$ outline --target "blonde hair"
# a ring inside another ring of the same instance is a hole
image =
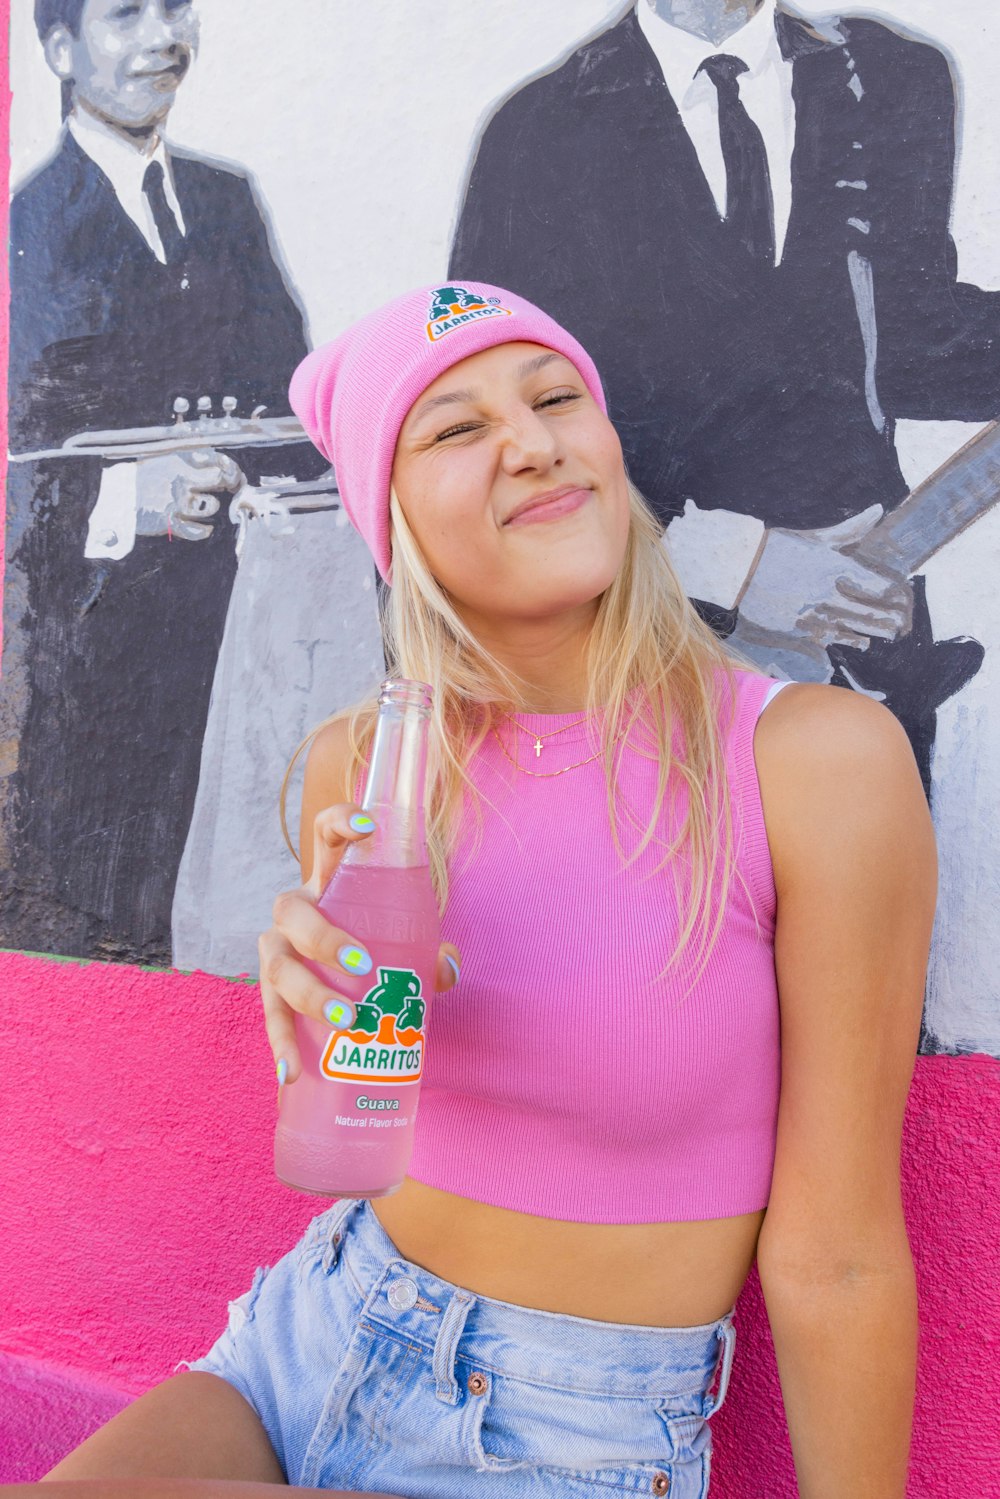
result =
[[[599,718],[609,813],[616,849],[631,864],[655,838],[665,801],[685,788],[686,811],[675,840],[667,845],[657,870],[670,870],[680,910],[680,938],[665,967],[676,965],[693,942],[697,978],[708,960],[722,926],[729,887],[735,871],[732,820],[725,757],[724,705],[735,706],[733,667],[751,665],[716,637],[690,604],[664,547],[659,522],[629,481],[630,522],[624,558],[617,575],[601,597],[586,652],[587,682],[586,712]],[[434,684],[428,763],[427,836],[432,878],[442,911],[447,900],[450,859],[458,837],[463,805],[470,805],[481,827],[480,797],[466,768],[490,730],[521,707],[521,680],[497,660],[469,630],[428,568],[394,491],[390,495],[393,582],[383,623],[389,674]],[[378,708],[373,698],[330,715],[298,746],[282,786],[282,824],[289,847],[284,804],[291,770],[303,749],[326,723],[348,720],[349,748],[344,794],[351,801],[370,750]],[[619,741],[658,764],[656,800],[645,825],[616,796],[615,762]],[[623,815],[642,835],[626,858],[620,835]]]

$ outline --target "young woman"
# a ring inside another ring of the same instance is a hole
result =
[[[917,1043],[936,880],[933,833],[915,762],[899,724],[880,704],[827,686],[774,684],[726,651],[687,604],[649,512],[629,484],[594,364],[569,334],[536,308],[500,288],[472,284],[416,291],[386,306],[307,359],[293,382],[293,403],[338,474],[344,505],[390,584],[387,627],[393,672],[433,684],[429,839],[445,930],[414,1160],[401,1190],[373,1203],[338,1202],[271,1272],[260,1272],[209,1356],[136,1402],[50,1476],[177,1475],[428,1496],[659,1494],[704,1499],[710,1479],[709,1418],[725,1397],[734,1345],[732,1309],[755,1257],[769,1313],[802,1499],[903,1499],[914,1389],[916,1294],[898,1187],[901,1121]],[[304,885],[280,898],[261,948],[265,1017],[281,1081],[293,1088],[300,1068],[292,1017],[350,1009],[299,961],[315,958],[337,972],[345,945],[364,946],[320,916],[315,901],[350,840],[371,835],[351,825],[373,719],[371,704],[322,728],[308,756],[302,820]]]

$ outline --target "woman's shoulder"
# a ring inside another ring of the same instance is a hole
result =
[[[877,841],[883,848],[912,835],[914,828],[929,823],[929,812],[912,748],[900,721],[880,702],[844,688],[812,683],[795,683],[779,693],[761,715],[754,736],[754,756],[776,879],[782,870],[850,846],[859,857],[866,856]]]
[[[350,751],[350,724],[348,715],[340,715],[321,725],[313,734],[308,753],[308,759],[319,765],[324,765],[344,762]]]
[[[317,729],[309,745],[305,769],[305,788],[308,799],[322,807],[353,799],[355,788],[351,785],[352,767],[355,759],[353,747],[350,714],[344,714],[334,718]]]
[[[790,770],[796,762],[818,770],[824,763],[837,764],[856,757],[891,754],[901,746],[909,751],[909,743],[898,719],[881,702],[854,691],[826,684],[790,682],[774,696],[761,716],[755,736],[755,753],[771,760],[791,762],[782,768]]]

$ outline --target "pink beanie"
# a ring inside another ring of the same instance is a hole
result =
[[[289,395],[291,406],[320,452],[333,464],[345,512],[370,548],[382,577],[391,582],[389,499],[391,472],[400,428],[413,403],[440,374],[472,354],[503,343],[522,341],[539,344],[567,357],[574,364],[596,402],[607,410],[600,379],[591,358],[568,332],[533,304],[503,289],[466,280],[460,284],[423,287],[391,301],[353,325],[332,342],[311,352],[293,374]]]

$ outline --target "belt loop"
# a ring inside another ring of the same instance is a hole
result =
[[[342,1199],[331,1212],[327,1226],[327,1242],[322,1261],[322,1268],[328,1275],[338,1264],[348,1221],[361,1205],[361,1200]]]
[[[714,1399],[706,1397],[703,1414],[707,1417],[714,1415],[722,1406],[728,1390],[736,1343],[736,1333],[730,1312],[720,1325],[718,1333],[724,1344],[715,1370],[720,1374],[718,1388]]]
[[[467,1292],[459,1290],[454,1293],[444,1313],[434,1347],[432,1370],[435,1382],[436,1397],[443,1402],[454,1405],[460,1400],[460,1390],[454,1375],[455,1353],[468,1316],[476,1298]]]

